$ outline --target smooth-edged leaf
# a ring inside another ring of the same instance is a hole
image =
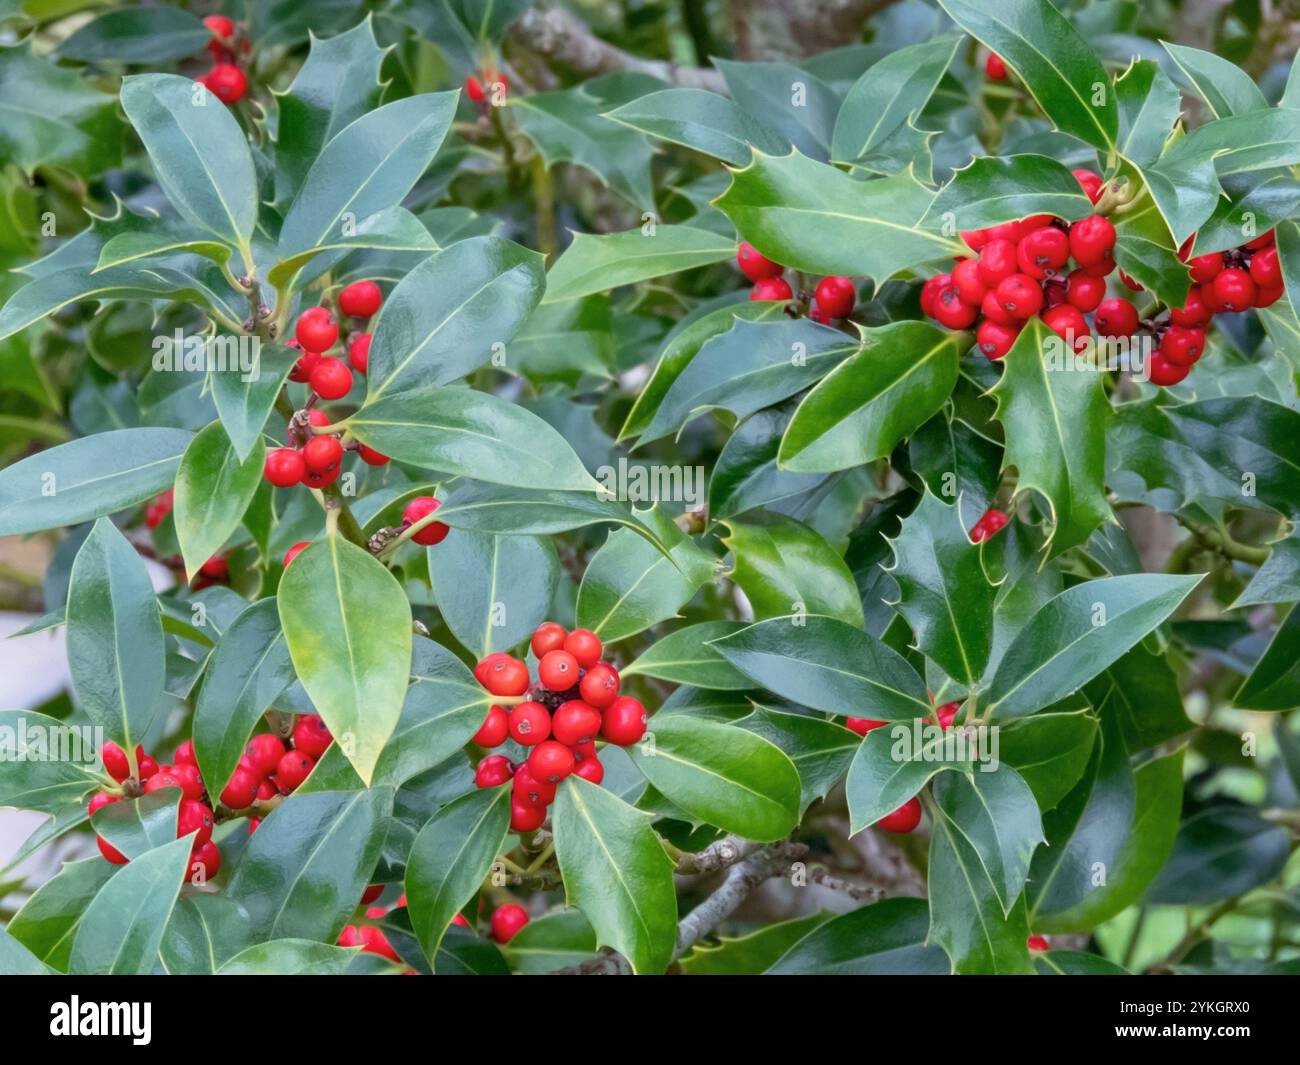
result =
[[[1238,707],[1256,710],[1285,710],[1300,706],[1300,611],[1293,607],[1279,625],[1269,645],[1234,697],[1233,702]]]
[[[1103,521],[1113,520],[1105,489],[1106,429],[1110,408],[1103,386],[1103,372],[1072,361],[1064,342],[1037,320],[1029,322],[1003,360],[1005,371],[992,392],[997,400],[997,417],[1003,426],[1007,443],[1004,464],[1018,467],[1017,494],[1033,489],[1044,497],[1051,515],[1052,532],[1046,547],[1049,559],[1085,541]]]
[[[1059,161],[1042,155],[1020,154],[1003,157],[980,157],[956,172],[934,200],[924,224],[936,227],[951,223],[961,230],[980,229],[1042,213],[1076,221],[1093,213],[1092,204],[1069,169]]]
[[[704,342],[696,354],[669,386],[652,417],[638,435],[641,444],[678,432],[684,423],[709,409],[724,408],[740,418],[789,397],[813,384],[861,347],[858,339],[833,328],[804,319],[756,323],[738,319],[731,329]]]
[[[1118,110],[1107,72],[1083,36],[1048,0],[1002,0],[994,6],[966,0],[939,0],[942,7],[960,27],[1001,57],[1057,128],[1104,152],[1114,147],[1118,133]]]
[[[1038,975],[1131,975],[1127,970],[1112,962],[1097,955],[1081,951],[1053,950],[1046,952],[1036,952],[1033,957],[1033,965]]]
[[[546,619],[559,577],[559,562],[553,542],[540,537],[493,535],[460,529],[450,532],[442,542],[427,551],[429,573],[439,611],[458,641],[480,659],[495,651],[511,648],[530,636],[534,629]],[[465,580],[467,574],[479,575],[473,580]]]
[[[685,225],[660,224],[651,228],[599,235],[575,233],[572,241],[547,273],[544,304],[578,299],[596,293],[732,258],[737,250],[734,240],[712,231]]]
[[[357,951],[301,938],[279,938],[268,942],[257,943],[246,948],[221,966],[214,975],[231,976],[293,976],[297,975],[330,976],[343,976]]]
[[[237,459],[243,463],[262,443],[262,434],[276,398],[297,361],[299,353],[287,346],[275,344],[258,344],[247,372],[213,371],[209,377],[216,409]]]
[[[1050,810],[1077,784],[1087,766],[1098,732],[1097,718],[1086,707],[1076,710],[1047,711],[1024,719],[1000,731],[999,756],[1002,762],[1016,770],[1033,792],[1040,809]]]
[[[1236,114],[1243,114],[1267,108],[1269,104],[1263,93],[1249,75],[1234,63],[1214,53],[1162,40],[1162,45],[1173,61],[1182,79],[1206,105],[1212,118],[1216,119]]]
[[[596,934],[583,914],[576,910],[558,910],[532,920],[515,934],[504,948],[516,973],[528,975],[544,975],[558,969],[580,964],[593,958],[597,950]]]
[[[560,784],[552,811],[554,842],[569,904],[581,910],[595,930],[598,942],[620,952],[636,973],[662,973],[673,956],[677,932],[677,908],[673,877],[673,866],[651,824],[652,817],[629,806],[608,790],[571,775]]]
[[[90,62],[110,61],[124,63],[158,64],[185,57],[202,50],[213,35],[196,16],[183,9],[166,6],[140,6],[111,10],[97,16],[79,28],[59,45],[58,53],[61,58]]]
[[[904,721],[930,713],[931,705],[923,680],[905,658],[861,629],[834,618],[798,615],[759,622],[722,639],[715,639],[710,645],[757,684],[792,702],[838,715],[868,717],[880,720]]]
[[[76,929],[69,962],[69,972],[85,975],[143,975],[152,972],[158,960],[158,951],[188,866],[193,839],[188,836],[170,842],[134,859],[103,886],[89,903]]]
[[[929,921],[928,909],[924,900],[907,898],[885,900],[838,916],[815,929],[798,941],[767,971],[766,975],[859,975],[882,976],[915,975],[946,975],[951,971],[948,961],[939,946],[927,944]]]
[[[265,449],[259,438],[243,460],[237,454],[221,422],[216,420],[199,432],[186,450],[176,475],[174,517],[176,533],[188,576],[193,577],[201,566],[214,556],[239,527],[245,512],[262,479]]]
[[[477,789],[442,807],[417,834],[407,861],[405,885],[412,925],[427,959],[436,972],[437,950],[452,919],[479,891],[509,832],[511,793],[508,787]]]
[[[1139,167],[1148,165],[1156,160],[1180,117],[1182,100],[1177,87],[1152,59],[1136,60],[1114,83],[1119,113],[1119,138],[1117,146],[1120,155]]]
[[[631,663],[620,670],[621,675],[639,674],[693,687],[714,690],[747,690],[754,686],[752,681],[728,662],[709,642],[734,633],[745,627],[743,622],[714,620],[684,627],[656,641]]]
[[[202,775],[219,791],[230,778],[260,717],[295,678],[293,666],[281,626],[276,599],[268,598],[248,606],[227,629],[207,663],[195,708],[193,723],[193,742]]]
[[[88,902],[123,867],[107,862],[96,852],[92,858],[67,862],[31,894],[7,924],[6,931],[42,961],[59,971],[66,973],[77,930],[86,913]]]
[[[91,817],[91,824],[97,834],[128,858],[133,860],[177,838],[177,811],[181,796],[179,789],[168,787],[146,794],[137,799],[123,799],[102,808]]]
[[[160,950],[161,963],[169,975],[212,975],[227,961],[252,944],[252,933],[248,926],[246,911],[224,894],[195,891],[181,894],[172,913]]]
[[[926,491],[916,510],[903,521],[900,534],[890,542],[895,556],[889,571],[900,588],[896,609],[912,628],[917,647],[954,679],[971,686],[982,676],[992,647],[995,590],[984,573],[979,547],[970,541],[959,512]]]
[[[854,164],[870,156],[898,129],[927,104],[951,63],[961,39],[955,35],[945,35],[906,46],[890,53],[867,69],[850,89],[837,114],[831,145],[831,158],[837,162]]]
[[[248,911],[250,927],[259,939],[302,938],[334,943],[368,885],[386,835],[393,806],[393,788],[381,786],[354,792],[321,792],[288,796],[261,824],[248,843],[226,893]]]
[[[744,420],[731,434],[714,464],[709,483],[708,513],[714,520],[724,520],[738,516],[758,507],[788,499],[814,489],[826,482],[827,476],[819,473],[805,474],[779,469],[777,460],[780,444],[795,409],[792,402],[780,408],[759,411]]]
[[[78,552],[71,571],[67,613],[67,651],[72,684],[79,706],[94,725],[104,728],[104,735],[130,752],[145,736],[163,702],[164,650],[162,623],[149,574],[143,559],[108,519],[99,518]]]
[[[639,97],[607,113],[604,117],[654,137],[691,148],[735,166],[744,166],[751,157],[751,145],[770,153],[781,152],[785,146],[779,136],[729,99],[716,93],[694,88],[669,88]]]
[[[783,62],[751,61],[742,62],[714,57],[712,62],[726,80],[729,93],[743,111],[758,116],[775,131],[783,151],[792,145],[806,155],[824,161],[829,157],[836,114],[840,104],[837,93],[807,69]]]
[[[277,598],[281,624],[297,677],[362,780],[369,785],[375,765],[401,714],[411,662],[411,606],[399,582],[374,556],[334,534],[303,550],[281,578]]]
[[[842,557],[811,527],[789,518],[773,516],[765,525],[756,525],[727,522],[728,534],[722,541],[733,556],[732,579],[745,593],[758,619],[785,616],[793,610],[834,618],[859,629],[864,625],[862,603],[852,576]]]
[[[456,92],[420,94],[393,101],[359,116],[336,133],[321,150],[306,175],[281,227],[277,255],[283,260],[346,235],[351,227],[378,213],[399,205],[430,163],[449,130],[458,97]]]
[[[795,766],[801,783],[800,818],[814,801],[825,796],[832,787],[842,779],[860,743],[858,735],[837,724],[809,715],[788,713],[758,706],[751,715],[736,722],[737,727],[755,733],[782,750]]]
[[[630,529],[613,530],[604,544],[590,559],[580,584],[575,608],[578,626],[595,632],[606,645],[631,636],[675,615],[714,574],[716,560],[684,534],[672,539],[668,556]]]
[[[931,716],[927,719],[896,723],[870,730],[860,745],[848,770],[845,787],[853,834],[871,826],[915,797],[934,775],[945,768],[967,769],[971,765],[975,742],[955,744],[955,734],[940,727]]]
[[[873,277],[878,284],[905,269],[967,253],[962,243],[920,226],[935,196],[909,170],[865,183],[796,151],[784,157],[755,152],[751,165],[733,172],[731,185],[715,203],[762,254],[791,268],[818,274]]]
[[[957,382],[959,358],[969,343],[969,334],[944,330],[924,322],[906,321],[864,331],[864,346],[825,376],[802,400],[787,428],[778,453],[778,467],[798,472],[827,472],[858,466],[889,454],[901,440],[917,429],[939,410]]]
[[[454,381],[486,362],[500,344],[505,346],[540,299],[544,283],[542,256],[514,243],[491,235],[465,239],[428,258],[405,274],[389,295],[375,321],[367,371],[367,402],[412,390],[426,390]]]
[[[657,790],[693,818],[753,840],[772,841],[786,837],[798,823],[801,789],[799,774],[789,757],[778,747],[755,733],[681,713],[653,718],[645,741],[626,749],[636,765]]]
[[[1098,675],[1172,614],[1203,577],[1144,573],[1097,579],[1066,589],[1040,609],[1007,649],[991,681],[988,692],[992,712],[1003,718],[1022,717],[1064,698]]]
[[[1232,608],[1269,603],[1292,603],[1300,601],[1300,536],[1294,532],[1290,536],[1274,542],[1270,547],[1268,558],[1259,568],[1244,589],[1232,604]]]
[[[0,710],[0,806],[26,810],[57,812],[74,803],[78,803],[101,782],[97,752],[91,743],[83,741],[82,734],[54,718],[33,711]]]
[[[267,273],[267,280],[274,286],[282,286],[295,278],[300,286],[320,274],[339,258],[350,253],[365,250],[396,257],[409,252],[418,259],[439,250],[439,244],[417,216],[398,205],[381,210],[356,224],[348,224],[310,248],[286,255]]]
[[[27,948],[5,931],[0,929],[0,970],[9,976],[18,977],[48,975],[55,971],[44,964]]]
[[[1149,893],[1150,902],[1180,905],[1206,905],[1244,894],[1270,881],[1281,873],[1290,853],[1290,835],[1285,826],[1262,819],[1248,808],[1228,805],[1210,807],[1188,818],[1179,829],[1168,860]]]
[[[0,535],[12,535],[77,524],[139,504],[171,487],[182,456],[194,434],[173,428],[140,427],[115,430],[74,440],[20,460],[0,472]]]
[[[245,253],[246,260],[257,213],[258,195],[252,157],[244,134],[231,111],[206,88],[188,78],[172,74],[151,73],[127,76],[122,82],[121,99],[124,110],[145,145],[158,180],[173,207],[187,221]]]
[[[344,423],[362,442],[396,460],[481,481],[555,491],[590,491],[597,487],[570,444],[544,420],[515,403],[470,388],[446,388],[429,391],[399,391],[369,402]]]
[[[97,275],[102,271],[136,262],[142,259],[186,253],[191,253],[211,259],[219,264],[227,262],[231,253],[229,245],[213,239],[211,233],[190,223],[171,221],[154,225],[146,229],[131,230],[117,234],[104,243],[92,274]]]

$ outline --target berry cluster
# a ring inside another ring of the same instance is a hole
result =
[[[215,877],[221,866],[221,853],[211,838],[215,822],[202,777],[198,769],[192,742],[186,741],[176,750],[172,764],[160,765],[139,746],[135,749],[139,791],[145,795],[164,788],[177,788],[183,793],[178,810],[176,838],[196,833],[191,853],[190,875],[205,880]],[[109,740],[101,748],[101,758],[108,774],[120,784],[127,782],[132,772],[128,756],[120,746]],[[126,794],[98,791],[89,799],[88,812],[91,816],[98,810],[123,799]],[[113,864],[125,864],[130,860],[97,834],[96,839],[101,854]]]
[[[761,255],[749,242],[741,242],[737,252],[737,262],[741,271],[753,284],[749,298],[754,301],[794,301],[796,296],[789,283],[783,276],[785,267]],[[826,276],[817,285],[808,309],[808,316],[818,322],[829,325],[850,315],[856,303],[857,291],[851,279],[843,276]]]
[[[212,15],[203,19],[203,23],[214,35],[205,47],[213,55],[214,65],[207,73],[197,80],[204,85],[227,106],[241,100],[247,91],[247,76],[237,64],[238,53],[246,54],[252,49],[248,37],[239,37],[235,23],[229,17],[222,15]]]
[[[277,796],[290,794],[306,780],[320,758],[332,743],[332,735],[321,717],[315,714],[304,714],[297,717],[290,739],[290,748],[277,736],[267,733],[255,735],[249,740],[232,776],[220,793],[220,802],[231,811],[251,809],[258,802],[264,802]],[[255,830],[261,819],[251,818],[250,831]]]
[[[338,322],[326,307],[317,306],[303,312],[296,323],[295,336],[287,346],[303,351],[290,374],[290,380],[308,384],[314,394],[308,401],[309,409],[317,398],[335,400],[347,395],[353,385],[353,371],[365,375],[372,333],[354,332],[348,344],[348,361],[324,354],[339,340]],[[268,451],[264,466],[264,477],[279,488],[302,483],[318,489],[332,485],[339,475],[345,450],[355,450],[367,465],[378,466],[389,462],[388,457],[358,442],[345,443],[335,434],[312,434],[310,428],[330,425],[330,418],[319,409],[306,410],[306,428],[296,421],[289,426],[289,446]],[[362,281],[346,286],[339,295],[339,309],[350,318],[367,320],[380,310],[382,295],[374,281]]]
[[[1071,340],[1077,353],[1088,349],[1092,334],[1085,313],[1096,312],[1097,330],[1104,335],[1123,324],[1107,319],[1108,304],[1121,303],[1132,309],[1129,301],[1106,301],[1106,277],[1117,268],[1112,254],[1117,235],[1113,224],[1104,216],[1094,214],[1072,224],[1047,214],[961,234],[976,256],[959,258],[951,272],[930,278],[921,289],[922,312],[951,329],[968,329],[977,324],[976,339],[980,351],[991,360],[999,360],[1010,350],[1025,322],[1037,315],[1061,338]],[[1095,204],[1103,189],[1099,175],[1078,169],[1073,174]],[[1121,278],[1133,288],[1139,287],[1121,273]]]
[[[505,698],[529,695],[528,699],[515,704],[508,710],[493,704],[472,742],[484,748],[496,748],[508,738],[531,750],[525,762],[516,765],[503,755],[486,756],[476,767],[476,785],[481,788],[498,786],[512,781],[511,829],[520,833],[541,827],[559,782],[572,773],[597,785],[604,779],[604,769],[598,758],[597,738],[623,747],[637,743],[646,732],[646,708],[635,698],[619,695],[620,677],[612,666],[601,661],[603,649],[600,639],[588,629],[568,631],[555,622],[546,622],[531,637],[531,648],[538,661],[538,684],[534,687],[527,664],[505,653],[490,654],[475,666],[475,676],[491,694]]]

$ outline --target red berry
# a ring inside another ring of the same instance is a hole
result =
[[[173,773],[174,767],[163,767],[146,781],[142,790],[147,794],[168,788],[184,789],[184,782]]]
[[[315,758],[320,758],[332,743],[333,736],[319,714],[304,714],[297,719],[292,735],[294,749],[305,752]]]
[[[404,522],[414,524],[440,508],[440,502],[432,496],[420,496],[410,501],[403,512],[402,518]],[[433,546],[444,540],[451,529],[444,523],[435,521],[427,524],[412,536],[412,541],[425,546]],[[496,694],[522,694],[501,692]]]
[[[122,854],[105,841],[102,837],[96,836],[96,840],[98,848],[103,856],[109,861],[115,864],[127,864],[128,858]]]
[[[1084,169],[1075,169],[1072,173],[1092,203],[1097,203],[1102,194],[1103,183],[1101,177],[1094,172]]]
[[[584,701],[597,709],[604,709],[617,697],[620,686],[620,679],[616,670],[604,663],[598,663],[589,670],[580,682],[580,692]]]
[[[1036,314],[1043,307],[1044,295],[1041,286],[1033,277],[1023,273],[1016,273],[1004,278],[998,285],[995,291],[999,303],[1012,319],[1023,321]]]
[[[991,537],[1008,524],[1009,516],[1005,513],[996,509],[989,509],[984,513],[971,530],[970,537],[973,542],[981,542]]]
[[[269,482],[278,487],[289,487],[300,482],[306,470],[303,457],[297,450],[290,448],[278,448],[267,451],[264,464],[264,475]]]
[[[259,781],[256,797],[258,801],[265,801],[274,798],[280,794],[278,790],[269,778]]]
[[[526,763],[516,770],[512,784],[513,795],[521,801],[533,806],[545,807],[554,800],[557,786],[553,783],[537,780],[529,770]]]
[[[500,705],[491,705],[482,725],[471,741],[484,748],[490,748],[498,746],[506,740],[509,728],[509,718],[505,710]]]
[[[950,285],[941,291],[937,299],[933,316],[942,324],[952,329],[964,329],[973,324],[978,313],[978,308],[962,301],[956,288]]]
[[[737,262],[742,272],[752,283],[780,277],[783,273],[784,267],[763,256],[749,242],[743,242],[738,246],[737,257]]]
[[[573,774],[593,784],[598,785],[602,783],[605,772],[603,767],[598,758],[593,756],[577,761],[573,770]]]
[[[957,715],[961,708],[961,702],[951,702],[937,707],[935,713],[940,725],[942,729],[948,729]]]
[[[1247,271],[1239,268],[1229,268],[1224,270],[1215,277],[1211,287],[1218,302],[1228,311],[1241,311],[1247,309],[1253,305],[1257,292],[1257,286]]]
[[[346,315],[363,318],[369,318],[378,312],[382,304],[382,293],[379,287],[374,281],[364,280],[347,285],[340,293],[338,299],[340,310]]]
[[[1121,282],[1132,291],[1137,292],[1144,291],[1144,286],[1124,271],[1120,269],[1119,274]]]
[[[528,832],[533,831],[540,827],[546,818],[546,807],[542,805],[534,805],[526,802],[517,796],[511,796],[511,807],[510,830],[514,832]]]
[[[486,97],[486,92],[478,77],[474,75],[469,75],[466,79],[465,85],[467,94],[472,101],[476,103],[481,103],[485,101]]]
[[[1079,266],[1089,276],[1103,278],[1110,275],[1117,268],[1112,254],[1108,253],[1102,259],[1095,263]]]
[[[980,310],[986,320],[1002,325],[1011,326],[1018,326],[1017,321],[1005,309],[997,298],[996,289],[987,291],[980,306]]]
[[[978,259],[964,259],[955,266],[952,272],[952,283],[963,302],[976,306],[981,303],[987,290],[980,273]]]
[[[1281,298],[1284,292],[1284,285],[1278,285],[1276,286],[1259,288],[1255,300],[1254,306],[1262,309],[1270,306]]]
[[[243,98],[247,89],[247,77],[239,67],[230,63],[219,63],[212,68],[202,80],[211,93],[226,104],[233,104]]]
[[[286,552],[284,559],[284,566],[286,569],[299,554],[305,549],[310,546],[311,541],[303,541],[295,544]]]
[[[1114,338],[1131,337],[1139,326],[1139,317],[1135,305],[1127,299],[1117,297],[1105,300],[1099,305],[1094,316],[1094,322],[1099,335]]]
[[[1269,246],[1275,244],[1275,230],[1271,229],[1266,232],[1246,243],[1245,247],[1250,250],[1258,250]]]
[[[320,353],[305,352],[298,360],[289,375],[290,380],[300,383],[305,383],[309,381],[311,372],[321,361]],[[291,346],[297,346],[296,341],[291,341]]]
[[[295,328],[295,337],[305,351],[321,353],[327,351],[337,341],[339,332],[337,321],[327,308],[317,306],[307,309],[299,316]]]
[[[1200,286],[1192,286],[1182,308],[1171,308],[1170,313],[1172,322],[1176,325],[1190,328],[1201,327],[1207,324],[1212,319],[1212,314],[1202,299]]]
[[[538,671],[539,680],[549,690],[559,692],[567,691],[579,682],[579,666],[576,658],[570,653],[564,650],[549,651],[540,661]]]
[[[552,718],[550,712],[540,703],[530,700],[518,704],[509,711],[507,726],[510,737],[523,746],[532,746],[542,743],[550,737],[552,729]]]
[[[200,801],[185,799],[179,804],[177,824],[177,838],[181,838],[197,831],[195,843],[199,846],[210,839],[214,823],[212,811]]]
[[[1042,280],[1049,270],[1055,270],[1063,266],[1068,261],[1071,250],[1070,238],[1061,230],[1051,226],[1047,226],[1035,230],[1024,237],[1017,246],[1017,261],[1023,271],[1032,277]]]
[[[1147,366],[1148,376],[1152,384],[1165,387],[1180,383],[1190,371],[1190,366],[1182,366],[1172,362],[1158,351],[1148,358]]]
[[[310,388],[325,400],[336,400],[346,396],[353,386],[353,376],[351,371],[341,359],[333,357],[326,357],[320,359],[309,375]]]
[[[1224,259],[1222,253],[1213,253],[1192,258],[1188,264],[1192,281],[1198,284],[1204,284],[1212,281],[1224,270]]]
[[[1007,76],[1007,70],[1004,61],[995,53],[990,52],[986,58],[985,65],[985,71],[986,75],[989,79],[998,81],[1005,80]]]
[[[1091,337],[1091,332],[1082,312],[1076,307],[1068,303],[1049,309],[1043,314],[1042,319],[1045,325],[1072,346],[1077,354],[1087,349]]]
[[[478,788],[496,787],[508,782],[512,775],[511,763],[504,755],[491,755],[483,759],[477,766],[475,777],[475,783]]]
[[[264,777],[276,772],[279,763],[285,752],[284,744],[277,736],[267,733],[254,735],[246,744],[245,753],[258,775]]]
[[[574,657],[581,668],[590,669],[600,662],[603,651],[603,646],[600,640],[592,631],[585,629],[575,629],[565,637],[563,649]]]
[[[237,768],[220,794],[220,802],[231,810],[246,809],[252,805],[256,797],[259,780],[254,774],[245,769]]]
[[[540,781],[558,782],[571,773],[575,763],[574,753],[564,744],[554,740],[547,740],[534,747],[528,757],[527,765],[533,776]]]
[[[1280,286],[1283,282],[1278,252],[1276,246],[1271,246],[1254,253],[1250,263],[1250,276],[1259,288],[1270,288]]]
[[[230,18],[224,15],[209,15],[202,20],[202,24],[212,32],[215,36],[224,40],[232,37],[235,31],[234,23]]]
[[[203,796],[205,789],[203,780],[197,766],[186,764],[170,766],[170,775],[179,782],[186,798],[197,800]]]
[[[528,923],[529,919],[527,912],[520,906],[516,904],[508,904],[498,908],[492,915],[491,922],[491,936],[499,943],[505,944],[521,929]]]
[[[920,304],[922,312],[927,316],[933,318],[937,305],[938,296],[941,291],[952,283],[952,278],[950,274],[940,274],[926,280],[921,289],[920,296]]]
[[[118,782],[124,781],[130,773],[130,768],[127,756],[120,746],[112,741],[106,741],[101,748],[100,755],[106,770],[111,777]]]
[[[548,652],[562,648],[568,631],[557,623],[551,622],[545,622],[534,631],[530,645],[534,655],[540,660]]]
[[[489,671],[495,663],[511,658],[504,652],[495,652],[487,656],[476,664],[473,669],[473,673],[480,684],[484,683]]]
[[[390,461],[389,457],[363,444],[359,444],[357,450],[359,455],[365,463],[371,466],[381,466],[386,464]]]
[[[378,899],[383,894],[383,885],[369,885],[363,893],[360,900],[360,905],[368,905]]]
[[[173,763],[177,765],[191,765],[197,767],[198,764],[192,740],[187,740],[178,746],[173,759]]]
[[[275,775],[280,790],[286,794],[291,793],[307,779],[316,763],[312,755],[297,750],[284,753],[276,768]]]
[[[192,849],[187,878],[190,883],[201,884],[215,877],[220,870],[222,862],[220,851],[216,843],[209,839],[197,845]]]
[[[892,833],[904,834],[913,831],[920,823],[922,814],[921,805],[918,799],[914,797],[898,809],[875,822],[877,826]]]
[[[1070,253],[1081,266],[1100,263],[1111,253],[1116,241],[1116,232],[1113,224],[1105,216],[1093,215],[1076,222],[1071,226],[1068,240]]]
[[[1169,362],[1179,366],[1189,366],[1195,363],[1204,350],[1205,340],[1205,333],[1203,329],[1173,325],[1166,330],[1160,342],[1159,351]]]
[[[137,749],[137,760],[140,780],[148,780],[157,773],[159,768],[155,760],[150,757],[143,754],[138,746]]]
[[[1066,284],[1066,300],[1083,312],[1096,311],[1105,296],[1106,284],[1103,279],[1090,276],[1082,268],[1069,273]]]
[[[369,333],[362,333],[355,336],[350,343],[348,349],[348,360],[353,370],[363,375],[367,373],[368,357],[373,335]]]
[[[979,229],[980,230],[962,231],[959,234],[967,246],[972,250],[978,252],[984,245],[990,239],[987,230]]]
[[[92,816],[100,809],[106,806],[120,801],[120,796],[111,795],[101,791],[94,794],[89,801],[88,806],[88,814]]]
[[[976,342],[981,352],[991,361],[1001,360],[1012,347],[1018,335],[1018,329],[1013,326],[1004,325],[991,320],[986,320],[980,324],[976,334]]]
[[[793,293],[789,284],[782,278],[770,278],[755,283],[751,290],[750,301],[786,301],[793,298]]]
[[[1040,935],[1031,935],[1027,938],[1026,945],[1029,950],[1036,951],[1046,951],[1050,950],[1050,945],[1047,939]]]
[[[841,276],[827,276],[816,287],[815,296],[818,307],[833,318],[845,318],[851,313],[856,301],[856,288],[849,278]]]
[[[864,737],[873,729],[887,725],[889,722],[872,719],[853,717],[848,717],[844,723],[846,728],[855,733]]]
[[[483,683],[487,690],[496,696],[516,696],[524,694],[529,687],[530,679],[528,668],[524,663],[508,655],[504,655],[501,659],[496,660],[485,671]]]
[[[328,473],[340,464],[343,457],[343,448],[336,436],[314,436],[303,448],[302,457],[307,470],[316,473]]]
[[[627,746],[637,743],[645,733],[647,725],[647,716],[644,706],[637,700],[628,696],[620,696],[603,712],[602,735],[608,742],[621,746]]]
[[[601,712],[582,700],[571,700],[564,703],[556,710],[551,723],[552,734],[557,741],[569,746],[575,746],[592,742],[601,730],[603,722]]]
[[[987,288],[995,288],[1000,281],[1016,272],[1018,267],[1017,254],[1017,245],[1010,240],[1002,239],[991,239],[981,250],[979,262],[979,274]]]

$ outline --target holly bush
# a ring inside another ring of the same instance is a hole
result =
[[[31,973],[1069,973],[1296,971],[1300,739],[1287,714],[1300,704],[1300,411],[1300,76],[1284,5],[1091,2],[535,5],[517,0],[226,3],[225,9],[28,2],[3,4],[3,262],[0,533],[41,559],[22,586],[40,599],[24,641],[66,640],[69,691],[40,706],[0,711],[0,804],[49,815],[4,870],[0,968]],[[52,851],[72,858],[40,882],[16,869]]]

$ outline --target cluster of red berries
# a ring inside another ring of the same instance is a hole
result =
[[[220,793],[220,802],[231,811],[250,809],[257,802],[292,793],[307,779],[319,759],[332,743],[332,735],[321,717],[315,714],[302,714],[295,722],[288,746],[277,736],[268,733],[258,734],[250,739],[230,779]],[[250,818],[250,831],[255,830],[261,819]]]
[[[1085,314],[1093,311],[1099,333],[1119,337],[1129,322],[1112,304],[1121,304],[1133,312],[1131,326],[1137,327],[1136,311],[1127,300],[1106,300],[1106,277],[1117,268],[1112,253],[1117,237],[1114,225],[1104,216],[1094,214],[1072,224],[1049,215],[1038,215],[961,235],[976,256],[959,258],[951,272],[930,278],[921,289],[922,312],[950,329],[968,329],[980,320],[975,337],[980,350],[989,360],[999,360],[1010,350],[1025,322],[1037,315],[1060,337],[1072,341],[1075,352],[1086,351],[1093,335]],[[1078,169],[1073,173],[1094,203],[1100,198],[1102,187],[1099,175]],[[1130,287],[1139,287],[1121,274]]]
[[[192,742],[186,741],[176,750],[172,764],[160,765],[139,746],[135,749],[138,780],[144,795],[165,788],[177,788],[183,793],[178,810],[176,839],[195,833],[188,873],[205,881],[215,876],[221,867],[221,853],[211,838],[215,823],[212,808],[208,803],[206,789],[197,765]],[[104,743],[100,753],[106,772],[121,785],[132,773],[127,753],[113,741]],[[120,801],[125,795],[99,791],[89,799],[88,812],[92,815],[103,807]],[[96,839],[101,854],[113,864],[125,864],[130,860],[97,834]]]
[[[493,70],[489,68],[484,68],[467,77],[465,83],[466,93],[473,102],[481,105],[494,102],[492,98],[493,93],[499,93],[503,99],[508,89],[508,80],[505,74]]]
[[[491,654],[477,664],[474,675],[491,694],[503,697],[531,696],[507,709],[493,704],[472,742],[484,748],[495,748],[509,738],[531,750],[525,762],[516,765],[503,755],[489,755],[478,764],[475,777],[478,788],[494,787],[512,781],[511,829],[520,833],[540,828],[560,781],[572,774],[599,785],[605,774],[598,756],[597,738],[623,747],[637,743],[647,730],[646,708],[637,699],[619,694],[620,678],[614,667],[601,661],[604,646],[592,631],[579,628],[569,632],[555,622],[545,622],[532,634],[531,648],[538,661],[538,684],[534,687],[527,664],[506,653]]]
[[[208,72],[197,80],[225,104],[232,104],[243,98],[247,90],[247,76],[237,64],[238,53],[246,54],[252,49],[248,38],[238,36],[236,24],[228,17],[223,15],[212,15],[203,19],[203,23],[214,35],[205,47],[213,55],[214,65]]]
[[[793,301],[795,295],[789,283],[783,276],[785,267],[760,254],[749,242],[742,242],[737,249],[737,262],[741,271],[753,284],[750,294],[751,301]],[[855,305],[857,294],[855,286],[850,278],[841,276],[826,276],[817,284],[808,311],[808,316],[818,322],[829,325],[850,315]]]

